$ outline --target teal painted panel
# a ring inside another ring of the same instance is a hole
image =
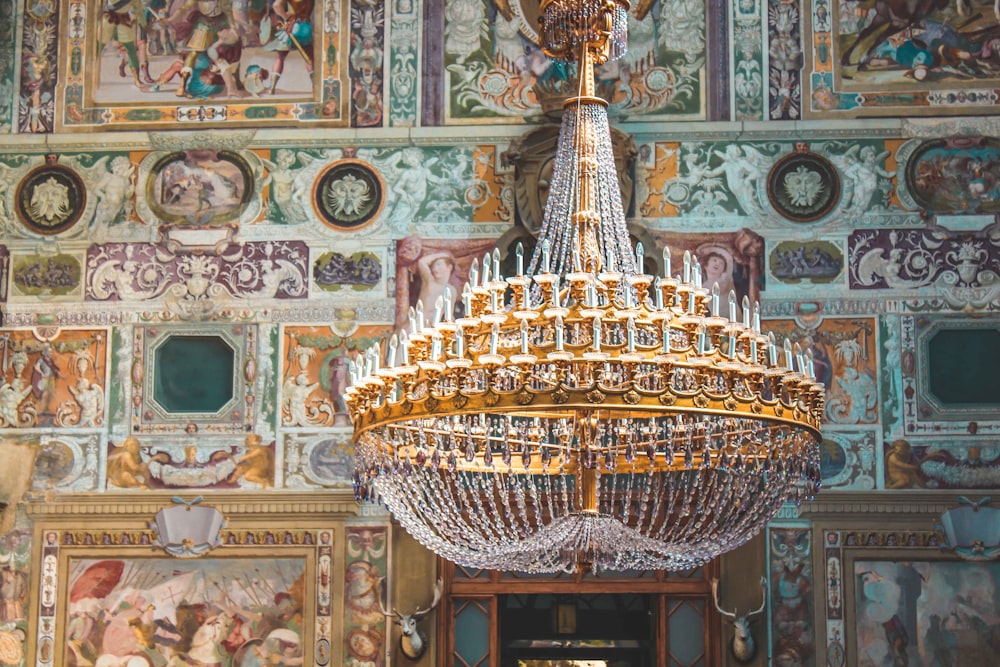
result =
[[[154,385],[154,397],[157,403],[170,413],[212,413],[222,409],[234,396],[233,375],[235,352],[222,338],[214,336],[173,336],[156,350]]]

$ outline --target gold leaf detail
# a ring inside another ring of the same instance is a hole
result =
[[[641,397],[638,393],[633,390],[631,390],[624,394],[623,399],[625,402],[631,405],[636,405],[641,401]]]
[[[763,406],[759,400],[754,400],[750,405],[750,410],[755,414],[761,414],[763,410]]]
[[[567,402],[569,398],[569,394],[564,389],[560,388],[551,394],[553,402],[557,404],[563,404]]]
[[[586,395],[589,402],[594,403],[600,403],[604,402],[605,398],[605,394],[595,389],[590,392]]]
[[[779,404],[780,405],[775,405],[774,410],[774,414],[778,417],[782,417],[784,413],[784,408]]]
[[[676,396],[670,393],[664,393],[659,395],[659,401],[662,405],[667,406],[673,406],[676,402]]]
[[[738,403],[735,399],[731,397],[727,397],[723,402],[724,407],[729,411],[736,411],[738,407]]]
[[[500,400],[500,396],[494,392],[490,391],[484,395],[484,402],[488,407],[492,407],[496,405]]]
[[[425,400],[425,406],[428,411],[435,411],[439,407],[440,401],[436,398],[430,397]]]
[[[525,390],[523,390],[517,394],[515,398],[516,402],[520,405],[527,405],[531,403],[534,399],[534,395],[529,392]]]
[[[710,404],[710,400],[704,394],[700,393],[693,398],[693,402],[696,407],[702,408],[706,408]]]
[[[404,415],[408,415],[412,412],[413,408],[413,403],[409,401],[403,401],[401,408]]]
[[[469,400],[468,397],[462,394],[456,394],[453,398],[453,404],[455,408],[459,409],[463,408],[467,405]]]

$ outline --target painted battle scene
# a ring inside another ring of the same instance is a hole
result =
[[[100,664],[127,664],[176,667],[203,664],[251,667],[270,665],[301,665],[307,636],[306,611],[306,564],[304,558],[205,558],[193,561],[175,558],[135,558],[113,559],[71,558],[67,585],[64,664],[78,666]]]
[[[282,98],[312,96],[317,18],[312,0],[105,0],[97,18],[95,46],[98,66],[95,73],[94,101],[99,104],[142,101],[170,103],[177,98],[235,98],[273,96]],[[71,16],[77,15],[79,4],[72,3]]]
[[[993,86],[1000,76],[1000,10],[980,2],[939,2],[907,3],[896,0],[877,0],[870,2],[855,0],[840,0],[836,18],[835,58],[839,63],[844,91],[880,86],[884,89],[923,89],[936,87]]]
[[[896,562],[856,560],[854,564],[856,653],[858,667],[873,667],[885,665],[995,665],[1000,661],[1000,619],[997,615],[1000,566],[990,563],[923,561]]]
[[[156,165],[147,193],[150,206],[162,218],[173,221],[182,220],[191,223],[203,223],[211,221],[223,221],[237,216],[252,190],[251,176],[245,162],[234,154],[212,150],[189,150],[166,158]]]

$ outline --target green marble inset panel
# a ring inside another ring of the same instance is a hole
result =
[[[153,397],[160,406],[169,413],[216,413],[234,398],[234,379],[235,351],[223,338],[216,336],[172,336],[155,350]]]
[[[928,342],[929,391],[944,405],[1000,405],[1000,331],[993,329],[944,329],[936,333]]]

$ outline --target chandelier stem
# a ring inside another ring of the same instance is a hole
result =
[[[581,481],[582,493],[581,512],[587,514],[598,514],[597,493],[597,472],[596,467],[584,467],[581,472]]]

